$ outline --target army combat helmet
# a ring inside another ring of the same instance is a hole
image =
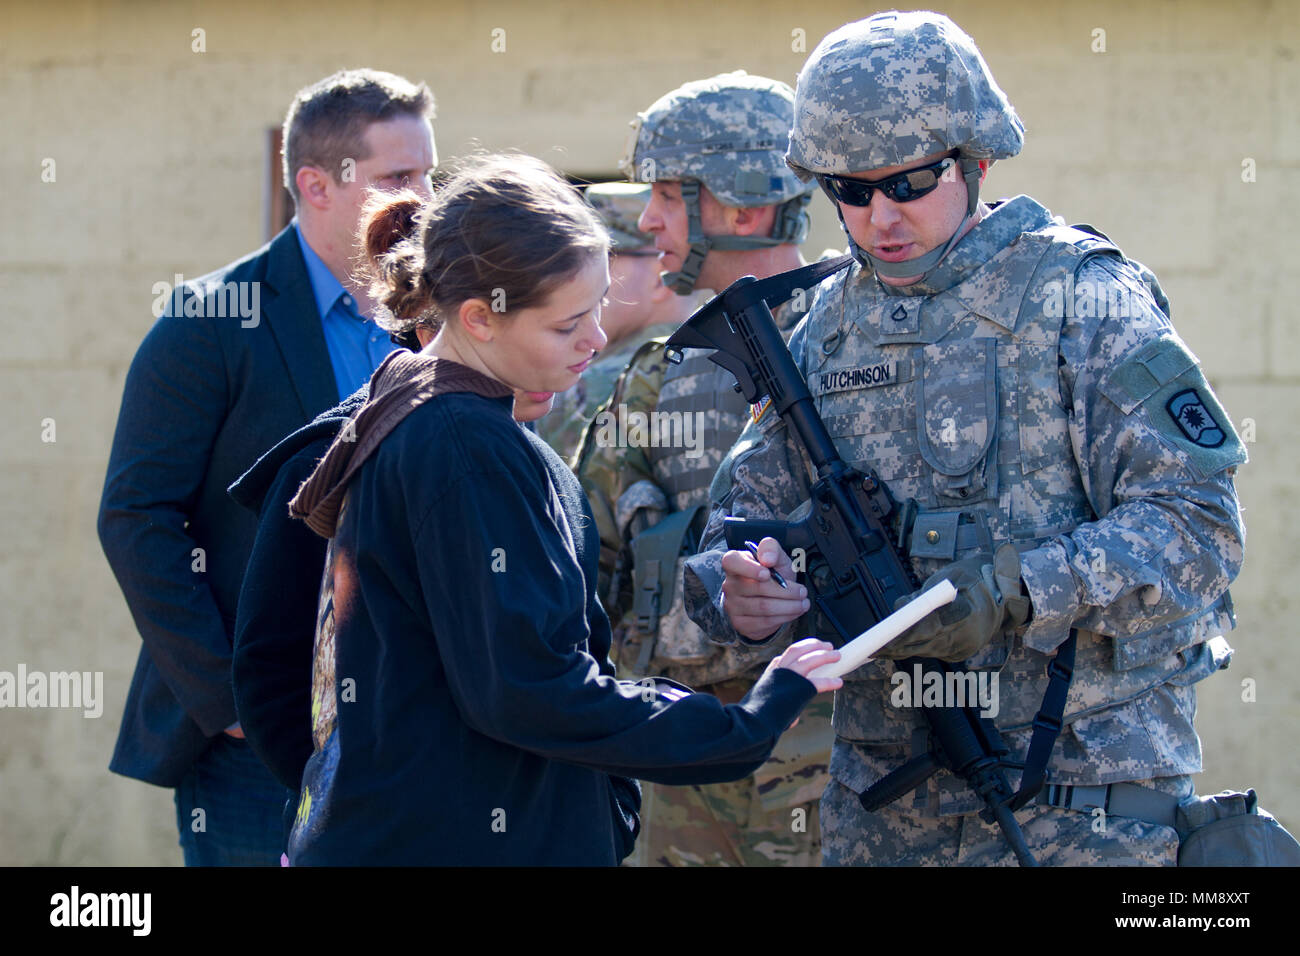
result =
[[[884,262],[860,249],[849,234],[851,251],[863,263],[883,276],[902,277],[930,272],[949,251],[979,203],[979,161],[1015,157],[1023,145],[1024,125],[996,82],[971,38],[946,16],[928,12],[901,13],[893,11],[845,25],[826,36],[809,57],[797,79],[794,118],[786,161],[801,179],[810,180],[818,174],[844,175],[912,163],[928,156],[956,150],[968,195],[968,213],[945,244],[918,258],[899,263]]]
[[[738,71],[688,83],[660,98],[632,121],[632,133],[620,167],[632,182],[680,181],[688,216],[690,249],[679,272],[666,273],[663,281],[680,295],[692,292],[709,249],[747,250],[800,242],[806,237],[808,225],[807,205],[816,186],[797,177],[783,160],[794,112],[794,92],[784,83]],[[702,228],[699,193],[701,183],[721,202],[729,206],[750,207],[780,204],[771,236],[705,236]]]

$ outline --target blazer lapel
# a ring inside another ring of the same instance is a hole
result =
[[[268,253],[267,282],[273,293],[263,302],[263,312],[283,357],[306,420],[337,404],[340,399],[314,296],[295,230],[292,223],[271,242]]]

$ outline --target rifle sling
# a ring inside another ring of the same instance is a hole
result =
[[[1060,647],[1047,669],[1049,680],[1040,709],[1033,719],[1033,729],[1021,778],[1021,785],[1010,805],[1013,811],[1024,806],[1038,794],[1046,780],[1048,763],[1056,741],[1063,726],[1063,717],[1074,667],[1077,631],[1071,628],[1068,638]]]

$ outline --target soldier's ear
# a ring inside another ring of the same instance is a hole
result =
[[[727,207],[734,235],[749,236],[747,235],[769,236],[775,223],[776,205],[754,207]]]

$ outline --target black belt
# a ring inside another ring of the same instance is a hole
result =
[[[1180,800],[1172,795],[1130,783],[1118,783],[1105,786],[1045,785],[1034,802],[1038,804],[1085,812],[1100,808],[1108,815],[1127,817],[1176,829],[1176,811]]]

